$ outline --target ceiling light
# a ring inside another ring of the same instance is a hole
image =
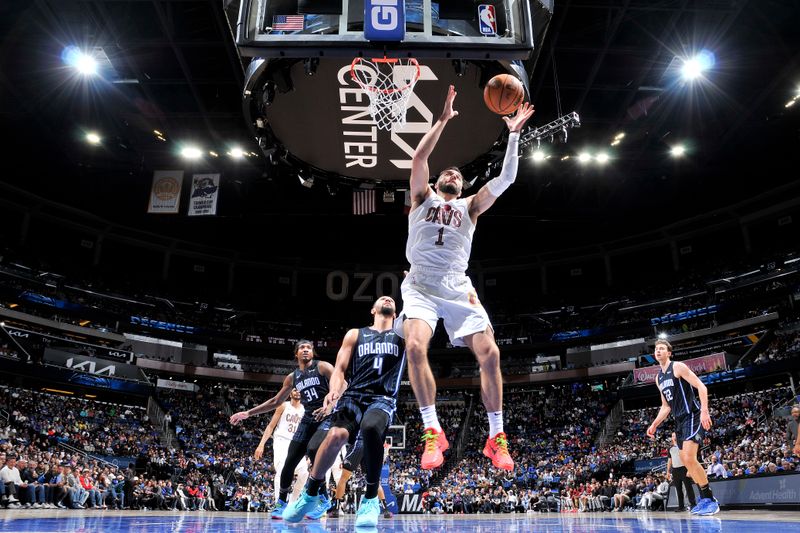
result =
[[[153,130],[153,133],[157,136],[163,136],[163,134],[158,130]]]
[[[616,139],[610,143],[612,145],[610,146],[615,146],[619,145],[621,141],[617,139]]]
[[[568,155],[566,155],[561,158],[562,161],[568,160],[571,157]]]
[[[674,157],[681,157],[685,155],[686,149],[684,145],[683,144],[680,144],[673,146],[670,151],[670,154]]]
[[[588,163],[591,159],[591,154],[590,154],[586,152],[582,152],[578,157],[579,162],[584,163]]]
[[[665,333],[659,333],[658,335],[658,339],[662,340],[666,340],[667,338],[667,334]]]
[[[246,155],[244,151],[241,148],[237,147],[232,147],[228,153],[229,156],[235,159],[240,159]]]
[[[785,107],[788,108],[794,105],[796,101],[796,99],[793,99],[791,100],[785,104]]]
[[[217,152],[213,151],[209,151],[209,154],[213,157],[217,157],[220,155]]]
[[[614,138],[615,141],[618,141],[624,138],[626,134],[624,133],[626,132],[619,132]]]
[[[541,150],[537,150],[533,152],[532,158],[534,162],[540,162],[545,160],[545,153]]]
[[[94,132],[90,132],[86,134],[85,138],[87,142],[93,145],[95,145],[100,144],[101,140],[101,137],[96,133]]]
[[[684,79],[690,81],[698,78],[702,76],[704,72],[714,66],[715,62],[715,57],[713,53],[707,50],[703,50],[691,58],[684,60],[683,65],[681,69],[681,73]]]
[[[181,154],[184,158],[189,159],[198,159],[202,156],[202,152],[199,148],[192,146],[188,146],[181,149]]]
[[[596,154],[595,159],[596,161],[601,164],[606,164],[604,163],[608,162],[609,158],[608,154],[604,152],[603,152]]]

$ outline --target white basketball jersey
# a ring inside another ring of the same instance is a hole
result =
[[[304,408],[301,403],[297,408],[292,406],[291,402],[285,402],[283,412],[273,433],[273,438],[276,439],[281,438],[291,440],[293,437],[297,429],[304,414]]]
[[[406,256],[411,266],[433,267],[443,272],[465,272],[468,266],[475,226],[469,217],[467,200],[462,198],[446,201],[435,193],[431,193],[416,209],[409,214],[409,233],[406,250]]]

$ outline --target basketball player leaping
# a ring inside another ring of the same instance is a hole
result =
[[[273,461],[275,471],[274,482],[274,493],[276,500],[280,492],[280,480],[282,469],[288,454],[289,446],[295,434],[304,415],[305,410],[301,402],[301,395],[296,389],[292,389],[290,395],[290,401],[282,404],[276,409],[270,422],[265,429],[260,442],[254,453],[254,457],[257,461],[263,456],[264,448],[267,441],[272,437]],[[301,460],[293,471],[297,478],[292,493],[291,501],[296,500],[308,476],[307,461]]]
[[[325,472],[332,464],[344,443],[354,444],[360,432],[363,443],[366,489],[359,505],[355,521],[355,527],[376,527],[380,513],[378,498],[386,432],[396,409],[397,395],[405,364],[405,354],[400,337],[392,329],[395,312],[395,303],[391,297],[380,297],[370,309],[374,319],[371,327],[348,330],[337,356],[335,370],[330,382],[330,392],[325,399],[326,409],[336,403],[331,429],[320,447],[305,489],[297,500],[286,508],[282,517],[288,522],[298,522],[312,510],[319,507],[324,498],[320,493]],[[346,373],[350,383],[345,393],[340,396]]]
[[[696,506],[692,508],[691,513],[699,515],[713,515],[719,511],[719,506],[710,489],[706,472],[698,460],[698,449],[705,433],[713,425],[709,413],[707,388],[685,363],[671,361],[672,347],[667,340],[658,340],[655,345],[655,356],[661,368],[655,381],[660,391],[662,404],[657,416],[647,430],[647,435],[654,440],[657,428],[672,413],[675,420],[675,429],[677,444],[680,450],[680,458],[688,474],[699,487],[701,499]],[[695,395],[694,389],[698,390],[699,404]]]
[[[396,323],[395,330],[404,336],[409,360],[409,377],[419,405],[425,429],[423,437],[425,443],[421,463],[423,470],[439,467],[444,460],[442,453],[450,446],[437,418],[435,406],[436,386],[427,358],[428,345],[439,317],[443,318],[451,343],[455,346],[468,346],[475,356],[480,367],[482,399],[488,414],[490,430],[483,452],[496,467],[512,471],[514,463],[509,454],[502,416],[502,383],[499,354],[488,315],[479,301],[470,279],[465,275],[477,220],[514,181],[517,173],[520,130],[535,111],[529,103],[524,103],[513,117],[503,117],[510,132],[507,150],[500,175],[491,180],[474,195],[462,199],[463,177],[456,167],[446,168],[438,177],[435,190],[428,185],[429,175],[428,159],[448,122],[459,114],[453,108],[456,91],[450,85],[442,115],[420,142],[413,157],[410,187],[412,199],[406,255],[411,267],[402,285],[403,311]]]

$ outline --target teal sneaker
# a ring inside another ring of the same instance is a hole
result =
[[[316,509],[320,504],[322,496],[309,496],[304,487],[297,500],[291,503],[284,509],[282,517],[286,522],[294,523],[299,522],[308,514]]]
[[[323,517],[326,512],[330,509],[332,505],[330,499],[324,495],[320,495],[320,498],[318,506],[310,512],[305,515],[306,518],[313,520],[317,520]]]
[[[287,506],[287,503],[284,501],[279,499],[271,512],[271,519],[282,519],[283,512]]]
[[[380,506],[377,496],[373,498],[369,499],[362,496],[361,502],[356,515],[355,527],[376,527],[381,513]]]

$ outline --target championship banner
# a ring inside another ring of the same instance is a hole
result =
[[[217,202],[219,190],[220,174],[194,174],[192,180],[192,187],[189,201],[188,216],[192,216],[215,215],[217,210]]]
[[[183,170],[158,170],[154,172],[150,197],[148,205],[148,213],[178,213],[179,209],[181,191],[183,179]]]
[[[681,361],[685,364],[696,374],[703,374],[726,369],[725,353],[716,353],[707,356]],[[634,384],[654,383],[657,375],[660,370],[660,365],[655,365],[637,369],[634,369]]]

